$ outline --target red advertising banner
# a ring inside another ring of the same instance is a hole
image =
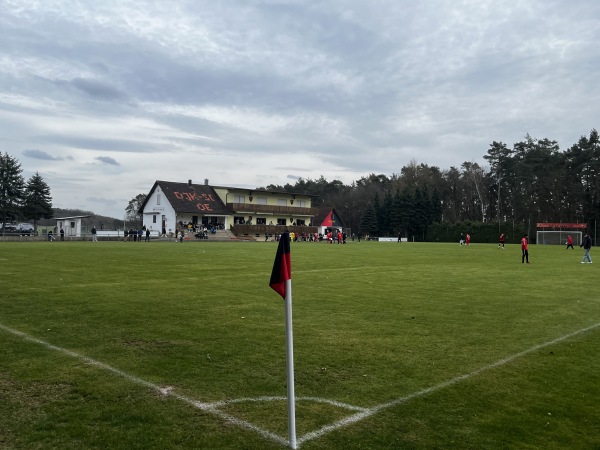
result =
[[[578,229],[584,229],[588,228],[587,224],[581,223],[538,223],[536,224],[537,228],[561,228],[565,229],[569,228]]]

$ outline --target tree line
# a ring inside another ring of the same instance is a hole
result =
[[[334,207],[343,220],[345,226],[355,232],[373,236],[402,236],[412,240],[455,240],[458,232],[468,232],[476,229],[490,238],[502,230],[526,232],[534,238],[535,224],[539,222],[587,223],[592,234],[600,214],[600,139],[597,131],[593,128],[588,136],[581,136],[579,140],[565,151],[561,151],[556,141],[548,139],[535,139],[528,135],[510,147],[502,142],[493,141],[483,157],[490,166],[485,168],[474,162],[464,162],[459,166],[443,170],[438,167],[412,161],[394,175],[369,174],[347,186],[339,180],[328,181],[322,176],[317,180],[299,178],[294,184],[270,185],[258,189],[315,195],[313,206]],[[27,182],[23,179],[21,166],[16,159],[6,153],[0,156],[0,218],[3,224],[10,221],[52,219],[51,190],[37,171]],[[136,215],[145,195],[141,194],[131,200],[126,210],[131,219]]]
[[[469,225],[480,230],[482,226],[498,231],[515,230],[513,234],[527,232],[534,239],[536,222],[587,223],[592,234],[595,230],[595,224],[600,215],[600,139],[597,131],[593,128],[588,136],[583,136],[567,150],[561,151],[556,140],[536,139],[528,135],[510,147],[505,143],[493,141],[483,157],[490,166],[486,168],[474,162],[463,162],[460,167],[453,166],[446,170],[412,161],[392,176],[371,174],[347,185],[338,180],[329,182],[322,177],[316,180],[299,178],[295,184],[270,185],[263,189],[318,195],[313,206],[333,206],[340,215],[345,225],[355,232],[380,236],[402,236],[413,240],[438,240],[440,227],[432,225],[443,223],[457,226],[454,230],[469,230]],[[497,232],[487,234],[497,236]]]
[[[22,174],[22,169],[18,160],[7,153],[0,154],[0,214],[1,226],[12,222],[33,220],[35,227],[37,220],[53,218],[52,202],[49,186],[37,172],[26,181]]]

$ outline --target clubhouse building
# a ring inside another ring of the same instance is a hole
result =
[[[174,233],[182,229],[205,227],[210,230],[228,230],[235,236],[263,237],[265,234],[276,235],[286,230],[298,233],[324,233],[328,227],[343,228],[343,223],[333,208],[317,208],[312,206],[314,195],[209,185],[206,179],[203,184],[194,184],[191,179],[186,183],[162,181],[156,180],[140,209],[143,219],[143,225],[154,234],[167,234]]]

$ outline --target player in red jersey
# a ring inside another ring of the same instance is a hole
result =
[[[526,263],[529,264],[528,255],[528,236],[526,233],[521,240],[522,254],[522,263]]]

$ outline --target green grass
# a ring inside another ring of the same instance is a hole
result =
[[[345,245],[298,243],[292,244],[294,345],[297,433],[303,449],[359,448],[490,449],[581,449],[600,448],[600,326],[600,290],[596,265],[580,264],[582,251],[565,251],[563,246],[531,246],[530,265],[521,264],[520,247],[511,244],[501,251],[494,245],[352,243]],[[271,243],[154,242],[150,243],[94,242],[0,242],[0,325],[91,359],[87,361],[0,328],[0,448],[123,449],[278,449],[283,445],[266,436],[144,385],[139,380],[170,389],[172,393],[203,403],[286,394],[284,301],[267,286],[277,246]],[[285,401],[230,402],[220,410],[287,439],[287,407]],[[338,406],[304,398],[309,396],[369,408],[390,404],[368,417],[305,441],[301,437],[356,413]],[[124,377],[96,365],[92,360],[122,371]]]

